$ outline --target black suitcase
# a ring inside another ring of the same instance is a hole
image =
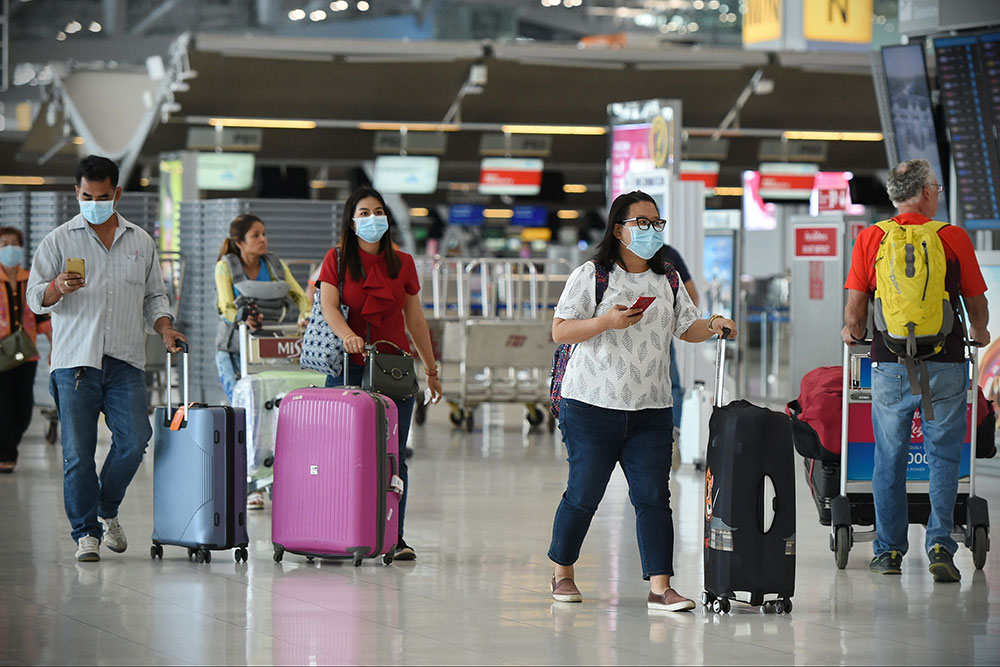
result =
[[[715,407],[710,422],[706,461],[704,570],[705,586],[701,601],[717,612],[729,612],[731,599],[783,613],[791,611],[795,574],[796,528],[794,454],[790,421],[786,415],[738,399],[721,407],[725,346],[721,338],[718,345]]]
[[[818,512],[820,524],[824,526],[831,526],[831,503],[834,498],[839,495],[840,485],[840,462],[825,462],[817,459],[803,458],[805,477]]]

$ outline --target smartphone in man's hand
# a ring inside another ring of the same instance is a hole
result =
[[[81,278],[85,279],[85,260],[82,258],[66,258],[66,273],[78,273]]]

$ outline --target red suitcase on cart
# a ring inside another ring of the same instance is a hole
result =
[[[312,557],[347,557],[358,567],[363,559],[381,556],[386,564],[391,563],[398,535],[398,507],[403,488],[398,472],[398,416],[396,404],[387,397],[355,387],[307,388],[289,392],[282,401],[278,421],[275,450],[272,521],[272,538],[275,562],[280,562],[285,551]]]

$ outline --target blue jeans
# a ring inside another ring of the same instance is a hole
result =
[[[140,464],[152,433],[148,412],[144,371],[115,358],[103,356],[103,369],[87,367],[55,369],[51,372],[49,386],[61,420],[64,475],[64,501],[74,540],[90,535],[100,539],[103,533],[97,517],[108,518],[116,517],[127,488]],[[103,412],[112,435],[111,448],[98,477],[95,456],[97,441],[98,417]]]
[[[234,390],[236,382],[240,379],[240,354],[217,350],[215,354],[216,365],[219,374],[220,382],[231,404]]]
[[[873,483],[877,537],[873,544],[876,555],[892,550],[907,553],[908,508],[905,484],[912,423],[915,410],[921,404],[921,396],[912,394],[905,366],[901,363],[879,362],[872,370],[872,415],[875,439]],[[927,362],[935,420],[922,420],[924,444],[930,476],[929,491],[931,510],[926,529],[925,552],[938,543],[953,555],[958,549],[952,536],[962,442],[966,431],[966,411],[969,376],[966,363]]]
[[[399,469],[399,475],[404,484],[404,491],[400,499],[399,510],[399,539],[403,538],[406,503],[409,491],[408,476],[408,467],[406,461],[406,446],[411,423],[415,398],[411,397],[402,401],[395,401],[398,410]],[[348,378],[350,386],[361,386],[364,368],[351,362],[348,369]],[[343,374],[336,376],[327,376],[325,387],[339,387],[344,385]]]
[[[593,517],[604,494],[615,465],[620,464],[628,482],[630,499],[635,509],[637,537],[644,579],[657,575],[672,575],[673,530],[669,485],[672,451],[671,443],[672,419],[670,408],[629,411],[602,408],[574,400],[563,398],[559,424],[568,453],[569,473],[567,488],[556,511],[548,557],[557,564],[568,566],[576,562]]]
[[[673,339],[671,339],[669,352],[670,356],[669,376],[671,383],[671,389],[673,408],[672,423],[675,428],[680,428],[684,396],[684,389],[681,383]]]

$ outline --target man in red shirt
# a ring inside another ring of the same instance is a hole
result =
[[[982,346],[989,342],[986,287],[970,238],[964,229],[949,225],[939,231],[947,261],[945,286],[956,314],[953,330],[946,338],[944,349],[926,362],[934,410],[934,419],[921,421],[929,471],[931,512],[926,526],[925,548],[935,582],[959,582],[960,574],[952,561],[958,545],[951,536],[957,492],[961,449],[966,429],[966,404],[969,379],[963,346],[964,333],[961,318],[957,316],[960,295],[969,317],[969,338]],[[877,534],[870,571],[883,574],[901,574],[902,557],[907,551],[908,509],[905,484],[912,420],[922,397],[911,393],[906,368],[885,346],[877,329],[872,333],[872,416],[875,439],[873,486]],[[875,259],[885,232],[873,225],[858,235],[845,288],[848,294],[842,338],[848,345],[866,336],[869,303],[876,287]],[[936,214],[939,194],[942,190],[927,159],[901,161],[889,174],[886,191],[899,213],[893,220],[903,225],[926,223]]]

